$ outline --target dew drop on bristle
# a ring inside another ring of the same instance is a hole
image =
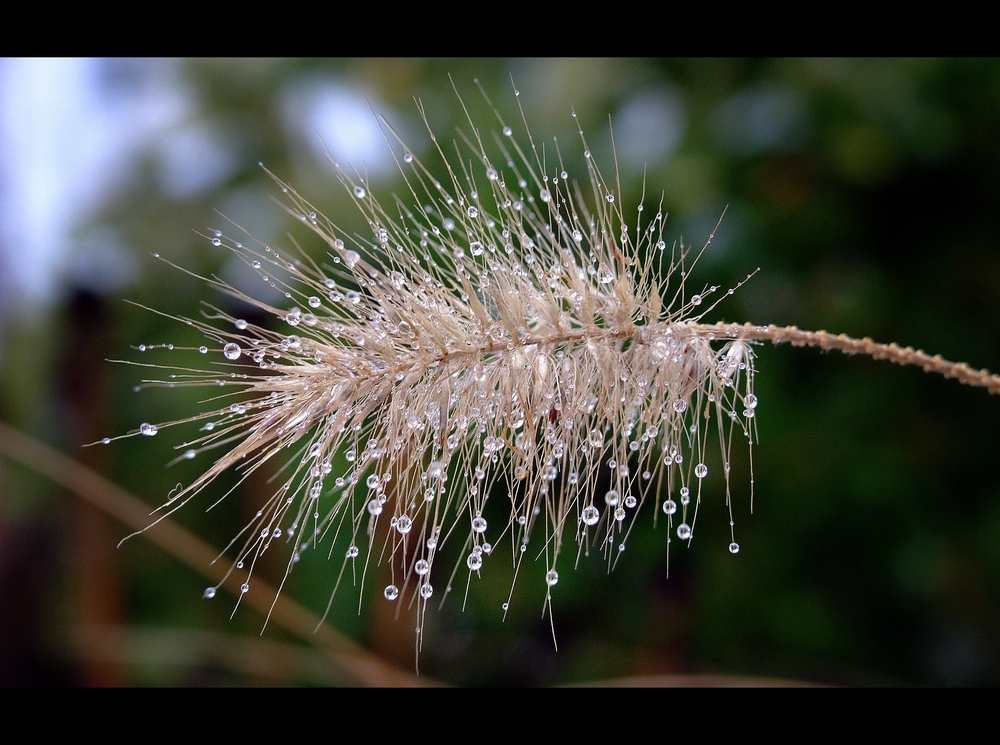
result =
[[[223,353],[226,358],[230,360],[238,360],[242,351],[239,345],[231,342],[225,345],[223,349]]]

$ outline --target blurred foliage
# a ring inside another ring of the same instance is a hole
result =
[[[714,319],[799,325],[910,345],[976,366],[1000,370],[1000,63],[994,60],[736,60],[200,60],[181,63],[183,83],[196,103],[197,123],[222,133],[239,166],[212,187],[181,196],[164,189],[162,153],[148,152],[130,189],[111,195],[89,229],[106,229],[131,248],[141,271],[125,297],[164,314],[195,315],[203,302],[239,310],[198,280],[149,257],[155,251],[193,273],[241,282],[233,266],[198,234],[233,219],[265,242],[319,249],[269,197],[277,192],[258,160],[346,228],[357,219],[314,134],[288,124],[296,92],[332,83],[360,91],[419,154],[430,149],[413,97],[423,100],[429,124],[445,145],[468,126],[449,73],[477,125],[498,127],[473,78],[509,120],[524,115],[538,143],[556,138],[571,172],[583,174],[582,148],[570,112],[575,111],[601,168],[613,170],[611,116],[626,205],[664,203],[670,236],[701,245],[725,212],[715,239],[694,274],[695,281],[731,287],[759,266],[762,271],[716,310]],[[614,572],[599,556],[564,555],[554,599],[554,632],[542,614],[544,566],[523,570],[502,619],[513,576],[497,561],[469,589],[458,579],[443,609],[428,614],[420,672],[441,681],[471,685],[571,683],[645,674],[720,673],[842,684],[1000,685],[1000,487],[989,466],[998,451],[999,398],[912,370],[810,350],[760,348],[757,383],[760,445],[753,448],[753,513],[748,461],[733,462],[733,508],[741,553],[732,557],[722,483],[710,480],[690,549],[674,540],[667,572],[664,527],[645,509]],[[138,367],[106,364],[104,358],[139,359],[138,343],[195,347],[201,342],[174,320],[112,298],[99,298],[103,337],[94,370],[78,370],[69,289],[64,308],[6,332],[0,384],[0,418],[92,464],[154,507],[202,470],[201,459],[165,468],[179,442],[168,429],[157,437],[122,440],[96,454],[78,449],[83,442],[195,413],[205,393],[187,389],[131,391],[144,376]],[[80,622],[78,517],[70,498],[10,464],[0,463],[5,532],[37,537],[45,569],[29,597],[3,599],[21,613],[36,608],[46,646],[27,682],[84,682],[88,657],[67,643]],[[109,578],[121,586],[115,619],[147,640],[149,629],[201,630],[257,643],[262,617],[224,597],[202,601],[204,581],[137,537],[114,553]],[[370,575],[361,602],[346,576],[328,614],[329,623],[407,670],[413,666],[413,618],[396,621]],[[113,680],[137,685],[325,683],[337,678],[264,676],[188,652],[185,666],[125,654]],[[213,485],[212,499],[234,491],[209,512],[209,495],[175,517],[222,550],[267,495],[265,477]],[[322,614],[342,563],[315,555],[297,566],[284,591]],[[80,431],[67,397],[66,370],[93,383],[100,431]],[[402,188],[401,180],[388,171],[371,182],[380,198]],[[271,555],[258,571],[280,582],[284,558]],[[163,363],[185,353],[159,351],[141,359]],[[264,642],[287,641],[272,624],[263,633]],[[125,534],[117,525],[105,533],[110,546]],[[17,555],[11,540],[2,561]]]

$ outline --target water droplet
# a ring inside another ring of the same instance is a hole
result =
[[[211,599],[215,597],[216,593],[216,588],[213,587],[209,587],[204,590],[203,595],[203,599]]]
[[[502,130],[504,135],[509,137],[512,136],[512,128],[508,126],[504,126]]]
[[[468,555],[467,560],[467,565],[471,571],[478,571],[481,567],[483,562],[481,554],[473,552]]]
[[[394,601],[398,598],[399,592],[398,588],[395,585],[391,584],[386,586],[383,593],[385,598],[390,601]]]
[[[226,358],[230,360],[237,360],[240,356],[242,351],[239,345],[231,342],[225,345],[223,349],[223,353]]]
[[[184,452],[183,457],[185,459],[192,459],[196,457],[196,451],[192,449],[189,449]]]
[[[620,497],[619,491],[612,489],[607,492],[605,496],[605,501],[609,506],[613,506],[617,505]]]
[[[664,502],[662,507],[663,511],[666,515],[673,515],[677,510],[677,504],[671,499],[669,499]]]
[[[729,549],[732,554],[736,554],[739,552],[740,548],[739,544],[735,542],[733,542],[729,545]]]
[[[249,590],[249,583],[243,583],[241,586],[241,593],[247,593]]]
[[[308,298],[308,303],[310,307],[314,308],[318,308],[321,304],[321,299],[316,296],[312,296]]]
[[[250,263],[254,269],[259,269],[261,266],[261,262],[258,260],[254,260]]]
[[[559,579],[559,576],[557,571],[553,569],[547,572],[545,578],[547,585],[551,587],[557,584]]]
[[[211,244],[216,247],[222,246],[221,245],[222,241],[218,238],[215,238],[211,239]]]
[[[691,304],[698,307],[702,302],[702,296],[698,294],[694,294],[691,299]]]
[[[470,218],[478,218],[479,211],[477,207],[471,204],[467,209],[467,213]]]
[[[412,529],[412,520],[406,515],[402,515],[397,518],[395,527],[398,532],[402,534],[407,534]]]
[[[428,583],[425,583],[420,586],[419,591],[421,598],[426,599],[424,600],[431,598],[433,594],[433,589],[432,585]]]
[[[615,196],[610,193],[606,195],[606,201],[609,203],[614,203],[615,199]]]
[[[422,576],[428,573],[430,568],[428,561],[421,559],[415,563],[414,570],[418,575]]]
[[[635,496],[630,494],[625,498],[624,503],[625,507],[631,509],[635,507],[637,503],[637,500]]]
[[[678,399],[674,401],[673,406],[674,411],[678,413],[682,413],[686,411],[688,407],[688,402],[684,399]]]
[[[600,513],[596,507],[592,505],[588,505],[582,512],[582,518],[584,523],[589,526],[595,525],[599,521]]]
[[[410,153],[405,153],[403,157],[404,161],[404,162],[409,163],[413,163],[412,162],[414,158],[412,154]]]
[[[142,423],[139,428],[140,435],[148,436],[152,436],[156,435],[158,430],[156,425],[147,423]]]
[[[348,268],[353,268],[357,264],[360,259],[359,253],[351,249],[347,249],[349,250],[344,251],[343,259]]]
[[[485,532],[487,528],[487,522],[484,518],[480,516],[476,516],[472,521],[472,530],[475,532],[480,534]]]
[[[358,185],[353,187],[353,191],[354,195],[358,198],[364,198],[366,195],[366,190],[362,186]]]
[[[754,409],[758,404],[758,398],[753,394],[751,393],[746,395],[744,402],[748,409]]]
[[[685,540],[689,539],[692,534],[692,529],[685,523],[683,523],[678,526],[677,530],[677,534],[680,539]]]
[[[245,330],[248,325],[247,321],[243,319],[237,319],[234,323],[235,327],[239,330]]]
[[[370,514],[374,516],[380,515],[383,509],[381,502],[376,498],[374,498],[369,501],[367,505],[367,509]]]
[[[369,489],[375,489],[379,488],[380,484],[380,480],[378,475],[374,474],[370,474],[366,479],[366,483]]]
[[[705,477],[709,471],[707,467],[704,463],[700,463],[696,465],[694,471],[695,475],[700,479]]]
[[[359,549],[357,545],[352,545],[347,549],[346,556],[348,558],[356,558],[359,554]]]

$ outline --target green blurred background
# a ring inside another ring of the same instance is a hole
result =
[[[181,440],[170,431],[84,450],[80,444],[200,411],[197,390],[134,390],[143,370],[106,359],[183,363],[186,352],[137,353],[137,344],[200,344],[177,322],[125,303],[129,299],[169,314],[195,315],[203,301],[242,311],[200,282],[151,258],[153,251],[201,275],[213,273],[256,292],[238,266],[196,234],[235,221],[267,243],[321,248],[271,200],[277,191],[258,160],[346,227],[356,218],[325,154],[366,171],[377,196],[385,198],[403,186],[371,112],[383,114],[419,155],[430,149],[413,97],[422,99],[434,132],[447,143],[466,125],[449,73],[480,126],[495,126],[474,77],[509,120],[517,117],[511,79],[537,142],[556,136],[573,177],[585,178],[573,109],[604,172],[612,170],[610,115],[627,210],[662,191],[669,237],[700,245],[726,211],[715,239],[693,274],[694,282],[730,287],[758,266],[762,270],[710,319],[796,325],[895,342],[1000,371],[1000,64],[995,60],[603,60],[15,60],[0,62],[0,419],[100,471],[153,507],[207,466],[204,458],[166,468]],[[563,555],[554,594],[555,648],[543,605],[542,565],[521,574],[505,621],[511,574],[495,561],[471,587],[464,613],[458,596],[428,614],[420,667],[425,679],[463,685],[567,684],[644,676],[723,675],[849,685],[1000,685],[1000,483],[991,469],[998,461],[1000,398],[910,369],[810,350],[762,347],[757,364],[759,446],[754,448],[754,513],[745,458],[734,464],[732,484],[739,555],[731,556],[723,484],[710,478],[692,547],[673,543],[667,577],[664,527],[643,514],[614,573],[600,558]],[[0,682],[9,685],[314,685],[365,682],[277,626],[222,592],[211,602],[200,597],[208,581],[141,537],[114,548],[129,529],[0,454]],[[360,606],[358,589],[342,585],[328,617],[333,626],[404,672],[413,670],[413,619],[395,620],[371,582]],[[204,509],[236,482],[221,482],[176,519],[221,550],[270,493],[260,479],[245,482],[209,514]],[[317,614],[323,612],[341,564],[317,552],[298,564],[284,592]],[[274,556],[260,574],[279,582],[284,561]]]

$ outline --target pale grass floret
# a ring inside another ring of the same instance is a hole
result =
[[[374,198],[365,179],[340,171],[342,180],[371,229],[369,237],[350,236],[279,179],[288,210],[325,243],[329,257],[319,264],[303,251],[284,252],[241,236],[248,246],[216,231],[211,243],[229,249],[286,296],[290,308],[274,308],[213,279],[209,283],[281,319],[276,331],[242,321],[214,308],[206,320],[183,319],[213,339],[211,368],[178,370],[168,383],[225,387],[208,411],[164,426],[202,422],[198,437],[184,444],[184,458],[220,448],[223,452],[201,477],[172,496],[160,514],[166,516],[205,490],[222,472],[234,467],[245,478],[275,456],[282,458],[274,494],[233,544],[236,565],[249,569],[273,543],[289,544],[288,573],[302,553],[349,536],[344,564],[364,579],[376,564],[388,564],[387,600],[415,600],[420,614],[458,580],[467,585],[499,561],[540,560],[546,567],[545,604],[562,568],[593,548],[612,566],[643,509],[667,523],[668,536],[692,540],[705,477],[722,479],[728,503],[731,456],[750,451],[755,441],[754,342],[764,340],[839,349],[916,365],[998,391],[997,377],[907,349],[813,331],[701,322],[726,293],[688,288],[692,258],[685,246],[666,245],[663,209],[626,219],[617,182],[606,182],[580,135],[588,172],[581,183],[568,176],[560,153],[537,148],[525,125],[526,150],[498,114],[497,131],[486,141],[474,123],[451,161],[432,136],[449,178],[441,184],[387,127],[409,195],[384,205]],[[439,566],[438,554],[447,542],[460,546],[458,565]],[[503,502],[502,522],[486,504],[490,499]],[[733,532],[729,551],[740,550]]]

